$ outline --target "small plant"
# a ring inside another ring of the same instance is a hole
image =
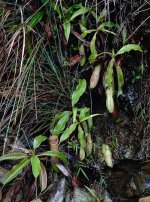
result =
[[[60,159],[65,163],[67,163],[67,160],[64,154],[58,151],[48,151],[38,154],[36,154],[36,149],[40,146],[42,142],[46,140],[47,138],[46,136],[38,135],[34,140],[33,144],[33,148],[32,150],[22,149],[22,151],[20,147],[20,150],[23,152],[10,153],[4,155],[0,157],[0,161],[9,160],[18,160],[23,159],[17,164],[3,177],[2,182],[4,185],[8,183],[18,176],[22,171],[22,170],[30,164],[31,164],[32,168],[32,172],[35,178],[39,177],[40,175],[40,179],[41,191],[45,190],[45,189],[47,186],[47,175],[45,167],[42,162],[40,158],[43,157],[49,156],[52,157],[56,157]]]
[[[114,67],[115,67],[117,75],[117,85],[118,83],[117,96],[118,96],[122,94],[122,88],[124,84],[124,78],[122,70],[120,65],[121,61],[120,63],[121,58],[118,59],[118,55],[119,56],[123,54],[132,50],[134,51],[138,51],[142,52],[142,50],[140,46],[136,44],[129,44],[124,46],[116,53],[115,54],[113,50],[112,53],[103,53],[105,54],[109,54],[110,57],[111,55],[111,60],[110,60],[106,69],[106,71],[104,74],[104,82],[106,94],[106,106],[109,112],[112,113],[114,110],[114,97],[115,93],[114,80]],[[90,87],[92,88],[96,87],[96,86],[98,82],[102,64],[98,64],[94,69],[91,78],[90,83]]]
[[[92,117],[96,116],[98,114],[90,115],[90,109],[86,107],[82,108],[77,108],[76,105],[78,102],[80,97],[82,96],[86,89],[86,80],[82,79],[83,80],[79,80],[79,83],[72,95],[71,99],[72,105],[72,111],[67,111],[61,112],[55,115],[51,122],[50,129],[52,136],[60,137],[59,140],[59,144],[60,144],[68,139],[73,132],[77,129],[79,146],[80,147],[79,152],[79,157],[81,161],[85,158],[85,154],[90,155],[92,151],[92,144],[91,131],[93,127]]]

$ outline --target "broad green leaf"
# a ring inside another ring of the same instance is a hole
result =
[[[120,66],[118,64],[116,67],[117,74],[118,86],[118,91],[117,96],[121,95],[122,93],[122,88],[124,84],[124,78],[122,70]]]
[[[57,121],[62,118],[62,117],[70,112],[71,111],[64,111],[62,112],[57,113],[53,118],[52,118],[50,126],[50,129],[52,129],[56,122]]]
[[[89,115],[80,120],[80,122],[82,122],[92,118],[101,114],[92,114],[94,115]]]
[[[59,136],[57,135],[61,135],[60,134],[64,129],[66,125],[66,124],[68,121],[70,116],[70,112],[69,112],[63,116],[58,122],[55,127],[53,131],[52,130],[52,135]]]
[[[28,155],[24,153],[18,152],[14,153],[9,153],[4,155],[0,157],[0,161],[7,160],[16,160],[26,158],[28,157]]]
[[[77,124],[78,123],[74,123],[68,127],[61,136],[60,139],[60,143],[64,141],[69,138],[69,137],[73,132],[76,128]]]
[[[35,178],[37,178],[38,177],[41,170],[41,168],[40,159],[35,155],[31,157],[31,158],[32,172]]]
[[[90,109],[86,107],[80,109],[79,120],[81,120],[85,118],[86,116],[90,115]]]
[[[94,61],[98,54],[97,53],[96,46],[95,45],[97,32],[96,31],[90,43],[90,47],[91,53],[92,56],[89,57],[89,61],[92,62]]]
[[[71,29],[71,25],[69,21],[68,21],[63,24],[64,32],[67,42],[68,42],[70,34]]]
[[[46,136],[40,135],[36,137],[35,138],[33,144],[33,148],[34,150],[40,146],[42,142],[46,140],[48,138]]]
[[[78,109],[77,108],[73,108],[73,123],[77,122],[76,121],[77,113]]]
[[[82,96],[86,89],[86,80],[84,79],[79,79],[79,83],[76,88],[72,95],[72,107],[78,102],[80,97]]]
[[[102,152],[104,156],[104,159],[107,165],[108,166],[112,168],[113,166],[112,157],[112,153],[108,145],[104,144],[102,146]]]
[[[105,88],[110,88],[112,86],[113,78],[113,66],[115,61],[113,60],[115,59],[111,59],[111,61],[110,61],[108,66],[107,69],[105,76]]]
[[[122,54],[126,52],[128,52],[132,50],[134,51],[138,51],[142,52],[142,51],[141,47],[137,44],[130,44],[123,46],[116,54],[116,56],[120,54]]]
[[[46,151],[48,152],[44,152],[36,156],[47,156],[56,157],[60,159],[65,163],[67,163],[67,159],[65,155],[61,152],[57,151]]]
[[[86,61],[85,49],[83,44],[82,43],[79,50],[81,58],[80,61],[80,65],[83,66],[84,66],[84,65]]]
[[[106,23],[102,23],[97,29],[99,31],[101,31],[102,29],[102,32],[105,27],[106,27],[110,28],[116,26],[116,24],[112,22],[104,22]]]
[[[107,88],[106,91],[106,106],[109,112],[112,113],[114,110],[114,105],[113,92],[113,87],[109,87],[111,88]]]
[[[42,162],[40,162],[41,166],[40,177],[40,184],[41,192],[45,190],[47,186],[47,173],[45,167]]]
[[[84,7],[81,8],[75,12],[74,13],[71,17],[70,20],[71,22],[73,20],[80,15],[82,15],[88,12],[90,10],[88,8]]]
[[[79,25],[82,33],[83,32],[87,30],[87,28],[81,23],[79,23]]]
[[[24,159],[16,165],[3,177],[2,182],[4,185],[6,184],[15,178],[22,172],[23,168],[25,168],[30,162],[30,158],[26,158]]]
[[[43,16],[43,12],[40,11],[34,15],[29,22],[27,26],[27,30],[26,31],[28,32],[36,26],[41,20]]]
[[[90,29],[92,30],[85,30],[81,35],[82,38],[84,38],[88,35],[87,34],[93,33],[91,32],[96,32],[98,30],[94,29]]]

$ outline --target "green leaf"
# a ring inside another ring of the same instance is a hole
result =
[[[141,48],[138,44],[130,44],[123,46],[116,54],[116,56],[120,54],[124,54],[123,53],[131,51],[131,50],[143,52]]]
[[[71,25],[69,21],[67,22],[66,22],[63,24],[64,32],[67,42],[68,42],[70,34],[71,29]]]
[[[79,119],[80,120],[84,119],[86,116],[90,115],[90,109],[86,107],[82,108],[81,108],[80,112]]]
[[[24,153],[20,153],[19,152],[15,153],[12,153],[6,154],[0,157],[0,161],[7,160],[16,160],[26,158],[28,157],[28,155]]]
[[[81,35],[82,38],[84,38],[88,35],[87,34],[93,33],[91,32],[96,32],[98,30],[94,29],[90,29],[92,30],[85,30]]]
[[[36,137],[35,138],[33,144],[33,148],[34,150],[40,146],[42,142],[46,140],[48,138],[46,136],[40,135]]]
[[[37,178],[38,177],[41,170],[41,168],[40,159],[35,155],[31,157],[31,158],[32,172],[35,178]]]
[[[97,32],[96,31],[90,43],[90,46],[91,54],[89,58],[89,61],[92,62],[94,61],[98,54],[97,53],[96,46],[95,45]],[[92,56],[91,57],[91,55],[92,55]]]
[[[36,156],[47,156],[56,157],[60,159],[65,163],[67,163],[67,159],[65,155],[61,152],[57,151],[46,151],[48,152],[44,152]]]
[[[124,84],[124,78],[122,70],[120,66],[118,64],[116,67],[117,74],[118,86],[118,92],[117,96],[121,95],[122,93],[122,88]]]
[[[87,30],[87,28],[81,23],[79,23],[79,25],[82,33],[83,32]]]
[[[115,59],[111,59],[111,61],[110,61],[108,66],[107,69],[105,76],[105,88],[110,88],[112,86],[113,78],[113,66],[115,61],[113,60]]]
[[[52,135],[56,135],[57,136],[63,131],[65,127],[67,122],[68,122],[70,116],[70,112],[69,112],[66,114],[59,120],[54,129],[52,132]]]
[[[92,118],[93,117],[100,115],[98,114],[92,114],[94,115],[89,115],[80,120],[80,122],[82,122]]]
[[[60,139],[60,143],[64,141],[69,138],[69,137],[73,132],[76,128],[77,124],[78,123],[74,123],[70,125],[64,132],[61,136]]]
[[[26,158],[24,159],[16,165],[3,177],[2,182],[4,185],[6,184],[15,178],[22,172],[23,168],[25,168],[30,162],[30,158]]]
[[[39,12],[35,14],[29,22],[27,26],[27,30],[26,31],[28,32],[36,26],[41,20],[43,16],[43,12],[39,11]]]
[[[88,12],[90,10],[88,8],[84,7],[81,8],[75,12],[74,13],[71,17],[70,20],[71,22],[73,20],[80,15],[82,15]]]
[[[55,115],[51,121],[50,128],[51,129],[52,129],[56,122],[57,121],[62,117],[70,112],[71,111],[62,111],[64,112],[60,112]]]
[[[79,79],[79,83],[76,88],[72,95],[72,107],[78,102],[80,97],[82,96],[86,89],[86,80],[84,79],[80,80],[82,79]]]
[[[102,23],[97,29],[99,31],[104,31],[102,30],[106,27],[110,28],[116,26],[116,24],[112,22],[104,22],[106,23]]]
[[[106,106],[109,112],[112,113],[114,110],[114,105],[113,92],[113,87],[109,87],[111,88],[107,88],[106,91]]]

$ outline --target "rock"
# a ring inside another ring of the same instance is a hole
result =
[[[73,193],[71,193],[71,192],[67,194],[65,202],[95,202],[95,198],[93,198],[89,192],[82,188],[75,188]]]
[[[140,198],[138,202],[150,202],[150,196],[148,196]]]
[[[56,186],[52,191],[48,200],[46,201],[49,202],[64,202],[64,201],[66,194],[68,184],[65,178],[63,178],[59,181],[58,181]]]
[[[43,201],[39,198],[35,199],[30,202],[41,202]]]

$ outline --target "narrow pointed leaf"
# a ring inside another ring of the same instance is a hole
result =
[[[117,74],[118,86],[118,92],[117,96],[121,95],[122,93],[122,88],[124,84],[124,78],[122,70],[120,66],[118,64],[116,67]]]
[[[3,177],[2,182],[4,185],[6,184],[15,178],[22,172],[23,168],[25,168],[30,162],[30,158],[26,158],[24,159],[16,165]]]
[[[0,161],[7,160],[16,160],[26,158],[28,157],[28,155],[24,153],[20,153],[19,152],[15,153],[12,153],[6,154],[0,157]]]
[[[37,178],[38,177],[41,170],[41,168],[40,159],[35,155],[36,156],[32,156],[31,158],[32,172],[35,178]]]
[[[71,25],[69,21],[67,22],[66,22],[63,24],[64,32],[67,42],[68,42],[70,34],[71,29]]]
[[[33,149],[35,149],[39,147],[43,141],[44,141],[48,138],[45,136],[40,135],[36,137],[35,138],[33,144]]]
[[[88,8],[84,7],[81,8],[75,12],[73,12],[75,13],[71,16],[70,21],[75,19],[75,18],[88,12],[90,10]]]
[[[43,12],[40,11],[34,15],[29,22],[27,26],[27,32],[28,32],[36,26],[41,20],[43,16]]]
[[[36,156],[46,156],[57,157],[63,161],[65,163],[67,163],[67,159],[63,153],[58,151],[46,151],[48,152],[44,152]]]
[[[78,102],[80,97],[82,96],[86,89],[86,80],[84,79],[79,79],[79,83],[76,88],[72,95],[72,107]]]
[[[69,112],[66,114],[59,120],[54,129],[52,132],[52,134],[56,136],[60,135],[60,134],[64,129],[66,125],[66,124],[68,121],[70,116],[70,112]]]
[[[69,138],[69,137],[73,132],[76,128],[77,124],[78,123],[74,123],[68,127],[61,136],[60,139],[60,143],[64,141]]]
[[[47,186],[47,173],[45,167],[42,162],[40,162],[41,166],[40,177],[40,182],[41,192],[45,190]]]
[[[141,47],[137,44],[130,44],[123,46],[116,54],[116,56],[120,54],[122,54],[126,52],[128,52],[132,50],[134,51],[138,51],[142,52],[142,51]]]

